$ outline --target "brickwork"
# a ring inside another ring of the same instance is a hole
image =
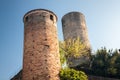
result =
[[[84,45],[85,43],[86,48],[89,49],[90,49],[90,43],[88,37],[88,33],[86,25],[85,18],[83,14],[79,12],[71,12],[63,16],[62,21],[62,26],[64,38],[64,40],[71,39],[75,39],[79,37],[81,41],[81,43],[82,41]],[[73,63],[69,65],[69,67],[73,67],[79,65],[80,63],[81,61],[81,63],[89,60],[89,58],[87,57],[81,57],[76,59],[72,57],[70,57],[68,61],[71,60],[69,61]]]
[[[23,78],[21,79],[26,80],[59,80],[59,74],[58,76],[60,69],[60,59],[59,50],[58,41],[56,25],[57,18],[55,14],[53,12],[46,10],[41,9],[37,9],[29,12],[24,16],[24,50],[23,67],[23,72],[22,74]]]

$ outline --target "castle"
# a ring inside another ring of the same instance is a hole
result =
[[[43,9],[36,9],[31,11],[30,11],[27,13],[25,15],[23,19],[24,25],[24,49],[23,64],[23,68],[21,72],[10,80],[59,80],[59,72],[61,68],[59,50],[58,38],[57,33],[57,16],[51,11]],[[80,37],[81,41],[88,47],[86,48],[90,48],[90,42],[89,44],[87,29],[84,16],[82,13],[78,12],[71,12],[62,17],[62,21],[64,40]],[[73,65],[71,66],[75,66],[77,62],[76,61],[76,60],[73,60]],[[77,60],[78,62],[81,59]],[[19,75],[21,76],[18,76]]]

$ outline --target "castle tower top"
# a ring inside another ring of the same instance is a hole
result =
[[[88,33],[86,24],[85,17],[81,12],[77,12],[73,11],[75,12],[70,12],[63,16],[62,19],[62,26],[64,38],[64,40],[71,39],[75,39],[79,37],[82,42],[89,48],[90,48],[90,43],[88,37]]]
[[[33,17],[30,15],[34,14],[33,15],[35,14],[41,16],[39,17],[43,16],[44,19],[46,17],[54,21],[55,22],[57,22],[58,18],[57,18],[56,14],[55,14],[51,11],[44,9],[35,9],[33,10],[32,10],[26,13],[23,18],[23,22],[29,21],[27,20],[29,19],[30,21],[29,17]],[[40,13],[41,13],[41,14],[40,15]],[[49,14],[49,15],[48,16],[48,14]]]
[[[85,17],[83,14],[83,13],[75,11],[71,12],[70,12],[66,14],[62,17],[62,19],[63,21],[65,17],[67,17],[71,16],[75,14],[77,17],[77,15],[81,15]]]

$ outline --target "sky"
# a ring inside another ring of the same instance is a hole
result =
[[[23,45],[24,29],[23,18],[24,14],[31,10],[36,9],[47,9],[54,12],[58,17],[57,27],[59,40],[63,40],[62,28],[61,21],[62,16],[63,16],[69,12],[76,11],[83,13],[85,16],[87,26],[88,30],[89,39],[92,47],[92,50],[95,51],[100,48],[105,46],[108,49],[119,49],[120,47],[120,22],[120,0],[0,0],[0,80],[10,80],[10,78],[14,76],[22,67],[23,53]]]

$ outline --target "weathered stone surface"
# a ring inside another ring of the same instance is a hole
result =
[[[62,26],[64,38],[64,40],[71,39],[75,39],[79,37],[82,43],[83,42],[88,50],[89,48],[90,50],[90,43],[88,37],[88,33],[86,25],[85,18],[83,14],[79,12],[71,12],[63,16],[62,21]],[[89,59],[87,57],[83,59],[83,56],[82,58],[78,58],[76,59],[71,57],[70,59],[72,63],[73,64],[69,65],[69,67],[73,67],[79,65],[80,63],[78,62],[86,62],[84,61]]]
[[[57,18],[53,12],[47,10],[39,9],[38,10],[34,10],[27,13],[24,17],[24,53],[23,64],[23,68],[22,79],[25,80],[59,80],[59,74],[58,76],[60,69],[60,61],[59,50],[58,41],[56,25]]]
[[[69,39],[73,39],[79,37],[84,44],[89,48],[90,48],[90,43],[88,37],[88,33],[86,25],[85,18],[83,14],[79,12],[71,12],[63,16],[62,21],[62,25],[64,38],[65,40]]]

